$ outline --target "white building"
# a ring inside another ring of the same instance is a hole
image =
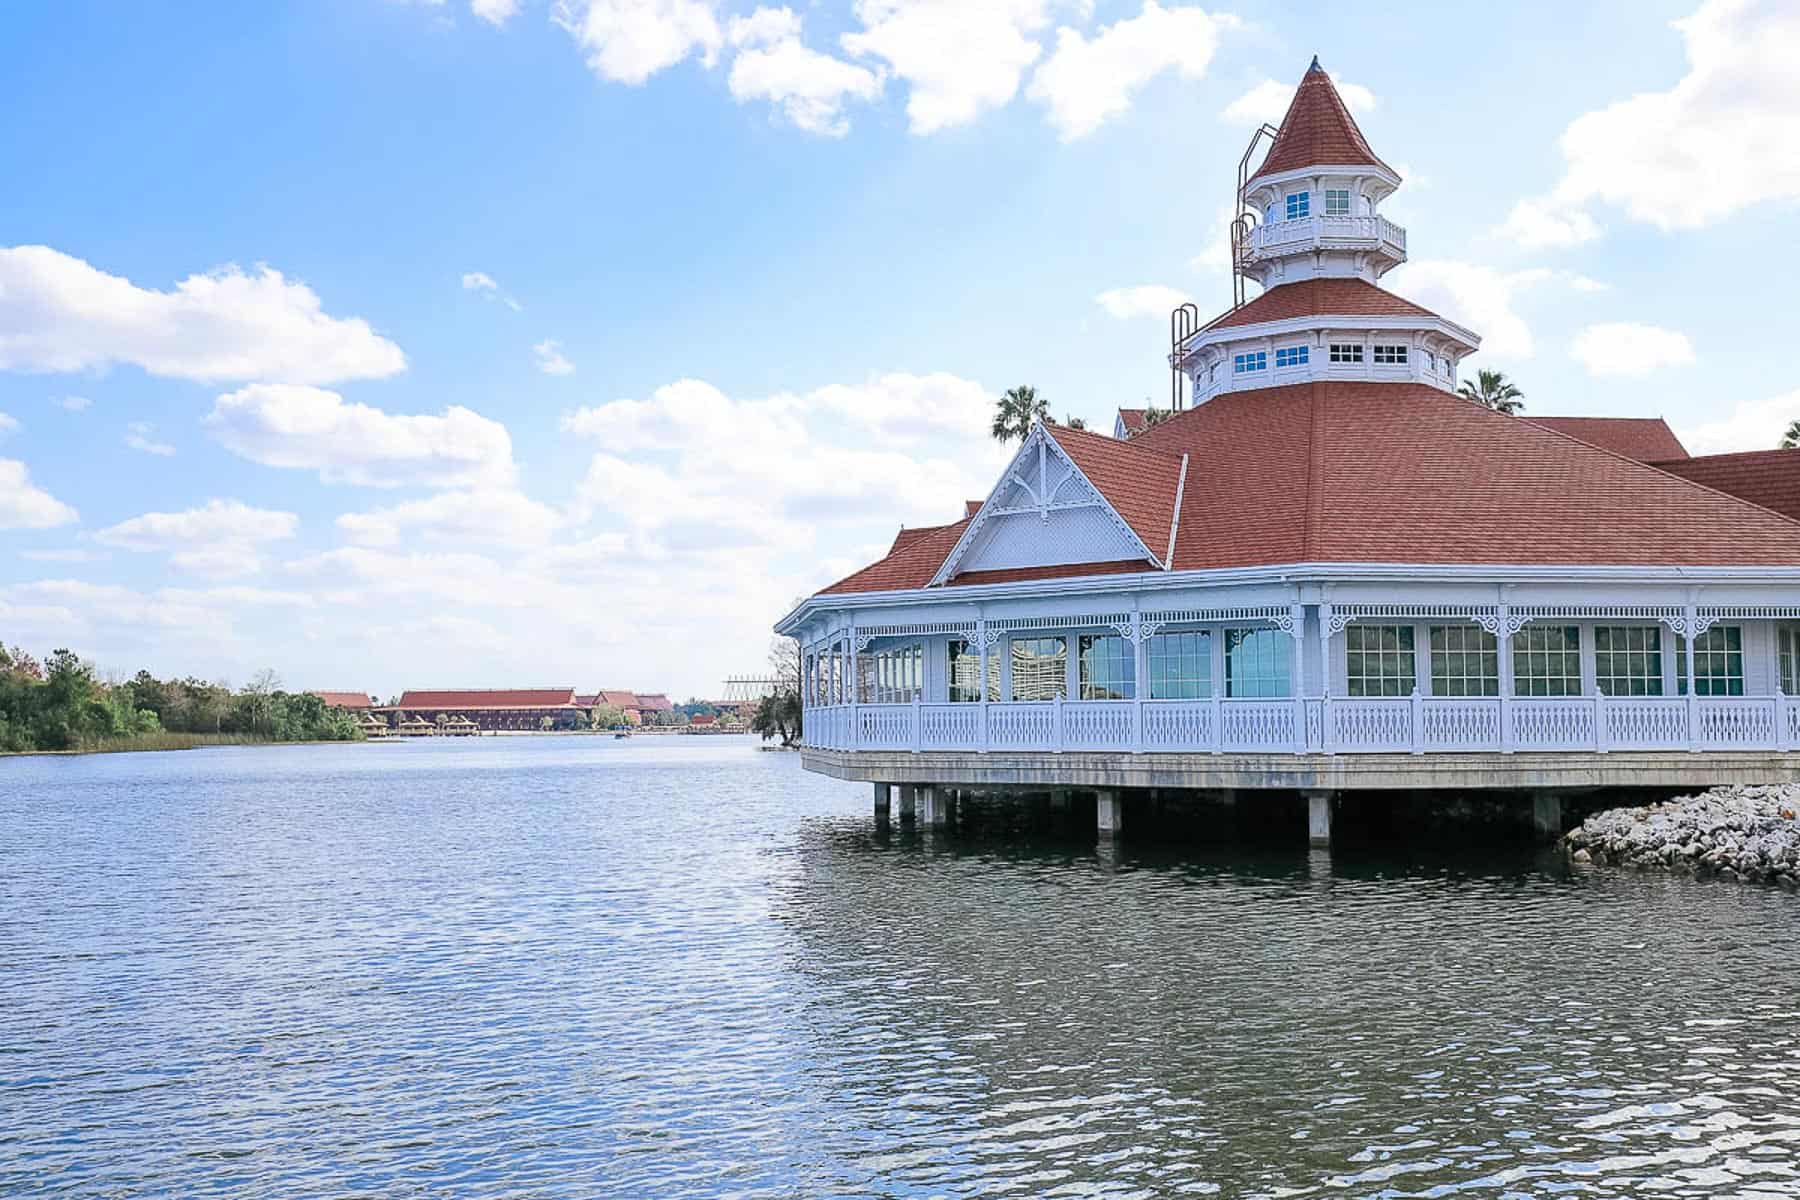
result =
[[[1291,788],[1674,786],[1800,778],[1800,566],[1800,521],[1597,444],[1606,438],[1497,413],[1455,394],[1462,359],[1478,350],[1478,335],[1379,287],[1381,275],[1406,258],[1406,234],[1378,211],[1402,180],[1375,155],[1315,60],[1262,163],[1244,182],[1237,270],[1265,290],[1177,340],[1171,358],[1190,386],[1194,406],[1148,428],[1122,414],[1116,438],[1039,424],[979,508],[945,526],[901,531],[887,556],[802,602],[777,628],[803,645],[807,767],[879,783],[961,786]]]

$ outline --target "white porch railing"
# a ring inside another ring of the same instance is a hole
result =
[[[811,707],[805,713],[806,744],[826,750],[889,750],[1336,753],[1448,753],[1494,751],[1733,750],[1800,750],[1800,701],[1779,695],[1768,697],[1605,697],[1533,698],[1235,699],[874,704]]]
[[[1357,243],[1373,240],[1385,243],[1399,252],[1404,258],[1406,249],[1406,230],[1381,216],[1314,216],[1257,225],[1242,249],[1247,258],[1254,259],[1266,255],[1290,252],[1300,246],[1328,246],[1334,242]]]

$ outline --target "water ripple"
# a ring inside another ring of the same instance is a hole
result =
[[[1095,852],[1078,840],[946,838],[873,828],[865,790],[818,779],[733,740],[486,739],[441,745],[237,750],[0,764],[0,1194],[459,1197],[1371,1196],[1800,1196],[1800,899],[1784,893],[1598,871],[1574,875],[1529,856],[1362,858],[1280,851]]]

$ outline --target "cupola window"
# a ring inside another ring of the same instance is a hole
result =
[[[1392,345],[1376,344],[1373,348],[1374,362],[1378,365],[1405,365],[1408,361],[1408,347],[1404,345]]]
[[[1277,369],[1294,367],[1306,365],[1309,361],[1309,347],[1305,345],[1277,348],[1275,364]]]
[[[1294,220],[1304,218],[1309,215],[1310,192],[1288,193],[1285,198],[1286,220]]]
[[[1234,373],[1239,374],[1261,371],[1267,369],[1267,351],[1257,351],[1235,355],[1234,360]]]
[[[1330,216],[1348,216],[1350,212],[1350,192],[1346,189],[1325,189],[1325,215]]]
[[[1332,343],[1329,347],[1329,359],[1332,364],[1361,364],[1364,359],[1364,346],[1360,343]]]

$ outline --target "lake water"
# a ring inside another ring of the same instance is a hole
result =
[[[1770,889],[1563,868],[1527,851],[1390,860],[1293,850],[1166,850],[875,831],[865,788],[819,779],[739,738],[535,738],[0,761],[0,1196],[520,1197],[1800,1195],[1800,897]]]

